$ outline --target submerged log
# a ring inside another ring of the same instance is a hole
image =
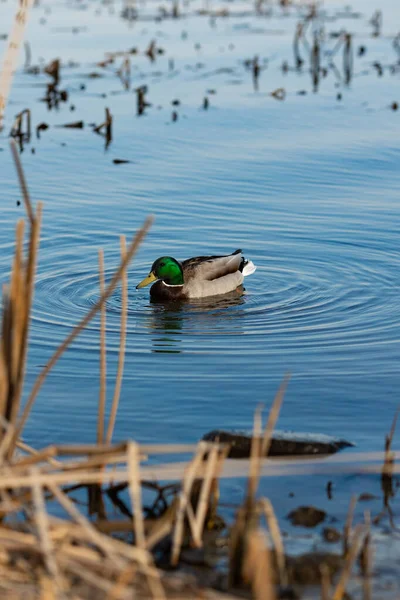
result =
[[[311,455],[321,455],[332,454],[344,448],[355,446],[352,443],[342,439],[320,434],[312,434],[288,432],[276,432],[273,436],[268,454],[270,456],[288,456]],[[250,456],[252,437],[250,433],[236,431],[214,430],[202,436],[204,441],[214,441],[218,440],[221,443],[226,443],[231,445],[227,458],[249,458]]]

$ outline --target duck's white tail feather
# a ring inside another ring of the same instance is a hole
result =
[[[245,265],[242,272],[243,276],[248,276],[254,273],[255,272],[257,267],[256,267],[252,261],[248,261]]]

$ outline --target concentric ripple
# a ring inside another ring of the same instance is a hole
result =
[[[274,351],[306,348],[336,352],[341,348],[386,343],[396,340],[399,333],[397,299],[397,276],[400,263],[398,255],[357,245],[346,246],[339,242],[303,239],[293,241],[295,248],[285,255],[268,256],[261,254],[252,257],[258,266],[256,273],[245,280],[246,294],[190,302],[182,306],[167,307],[149,303],[148,290],[136,291],[135,284],[149,268],[144,261],[135,263],[129,274],[129,299],[127,340],[127,353],[153,350],[171,349],[178,344],[180,352],[218,354],[256,351],[258,355],[269,354],[272,346]],[[58,241],[58,251],[54,252],[52,245],[44,245],[37,283],[34,310],[34,342],[45,345],[59,343],[97,301],[99,297],[99,281],[95,263],[96,253],[90,246],[77,256],[69,254],[76,241],[69,237]],[[107,331],[109,350],[117,351],[119,343],[121,293],[118,287],[107,303]],[[76,347],[97,352],[99,337],[99,322],[96,318],[76,342]],[[110,280],[119,259],[116,249],[107,253],[106,281]]]

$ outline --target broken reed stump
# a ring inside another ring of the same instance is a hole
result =
[[[112,130],[113,118],[109,109],[106,106],[105,111],[105,121],[93,129],[94,133],[102,135],[105,139],[106,149],[112,141]]]
[[[353,75],[353,58],[352,39],[352,35],[348,33],[345,33],[344,36],[343,59],[343,63],[344,79],[346,85],[349,85],[352,79]]]
[[[31,138],[31,112],[29,109],[25,109],[16,115],[14,123],[10,132],[10,136],[16,139],[19,143],[20,151],[22,151],[24,143],[29,143]]]

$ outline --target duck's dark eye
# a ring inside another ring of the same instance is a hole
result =
[[[160,264],[160,267],[164,267],[165,265],[164,261],[163,263],[162,261]]]

